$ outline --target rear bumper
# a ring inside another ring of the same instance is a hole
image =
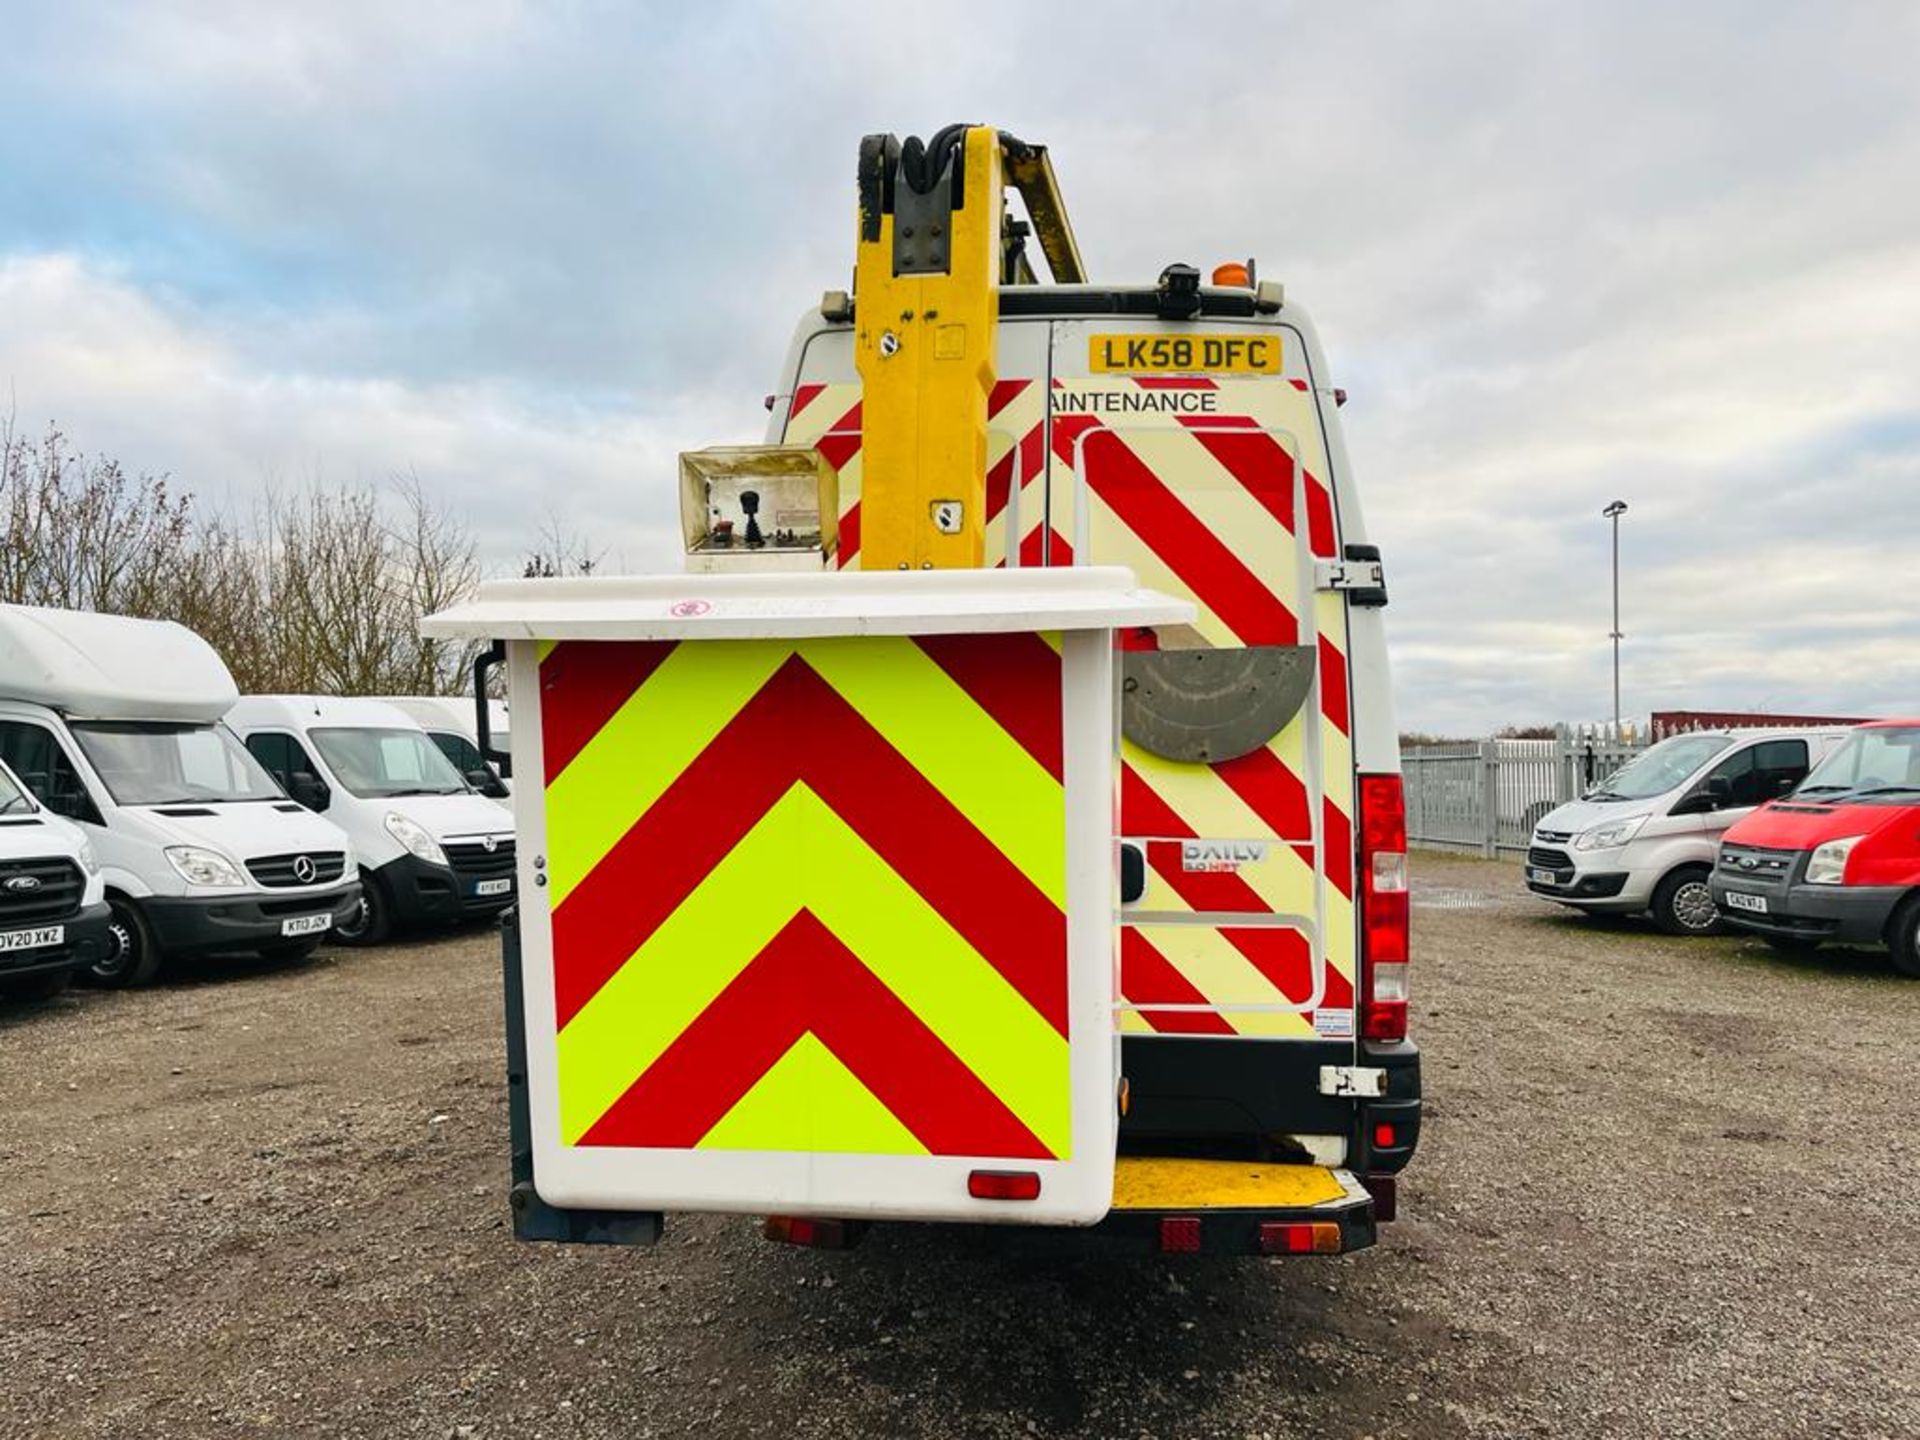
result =
[[[1722,919],[1752,933],[1795,939],[1859,945],[1877,945],[1885,941],[1887,925],[1896,906],[1911,892],[1905,887],[1822,886],[1790,883],[1769,883],[1726,877],[1716,871],[1709,886]],[[1766,899],[1767,909],[1764,915],[1733,907],[1728,898],[1730,894],[1757,895]]]
[[[1233,1162],[1122,1158],[1116,1168],[1114,1209],[1086,1234],[1103,1247],[1132,1253],[1179,1254],[1328,1255],[1370,1247],[1378,1239],[1374,1197],[1352,1173],[1318,1166],[1237,1164]]]
[[[392,908],[394,919],[404,925],[451,924],[494,916],[513,903],[512,877],[470,876],[446,866],[431,864],[407,853],[373,871]],[[476,885],[485,879],[506,878],[510,887],[505,894],[483,896],[476,893]]]
[[[1411,1159],[1419,1141],[1421,1115],[1420,1051],[1412,1042],[1216,1039],[1195,1037],[1128,1035],[1122,1042],[1122,1068],[1128,1084],[1129,1106],[1120,1127],[1122,1153],[1243,1153],[1254,1159],[1286,1156],[1288,1135],[1337,1135],[1347,1137],[1346,1167],[1366,1179],[1397,1174]],[[1360,1099],[1320,1094],[1321,1067],[1356,1066],[1385,1071],[1385,1095]]]
[[[107,953],[111,911],[104,901],[91,906],[85,906],[71,917],[46,923],[62,925],[64,932],[62,943],[56,946],[0,953],[0,983],[58,971],[75,971],[89,967]]]
[[[361,889],[355,880],[321,890],[280,894],[262,893],[228,897],[148,897],[138,902],[161,952],[168,955],[206,955],[230,952],[254,952],[293,938],[282,933],[285,920],[326,914],[336,924],[351,915]]]

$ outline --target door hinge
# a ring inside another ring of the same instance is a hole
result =
[[[1323,1095],[1342,1097],[1378,1098],[1386,1096],[1387,1071],[1378,1067],[1342,1066],[1322,1065],[1320,1069],[1319,1092]]]
[[[1315,560],[1315,583],[1318,590],[1348,593],[1354,605],[1378,607],[1388,604],[1383,566],[1377,547],[1370,545],[1349,545],[1340,559],[1324,558]]]

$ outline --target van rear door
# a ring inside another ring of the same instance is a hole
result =
[[[1338,518],[1305,343],[1288,327],[1211,319],[1194,325],[1120,317],[1053,322],[1044,554],[1049,563],[1127,564],[1145,585],[1195,601],[1198,623],[1130,637],[1123,691],[1122,835],[1145,858],[1142,892],[1125,906],[1122,943],[1123,1028],[1131,1034],[1346,1041],[1355,1039],[1354,780],[1345,595],[1316,588],[1316,561],[1339,556]]]

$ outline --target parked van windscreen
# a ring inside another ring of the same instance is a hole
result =
[[[1883,726],[1857,730],[1811,772],[1794,793],[1795,797],[1825,802],[1909,804],[1920,798],[1920,726]]]
[[[77,722],[70,726],[87,757],[116,802],[125,805],[283,800],[285,793],[223,725],[110,722]]]
[[[1663,794],[1681,784],[1705,763],[1733,744],[1732,738],[1724,735],[1689,734],[1672,737],[1657,743],[1611,776],[1586,797],[1592,800],[1631,800],[1648,799]]]
[[[329,768],[347,789],[360,798],[462,793],[470,789],[465,780],[423,731],[394,728],[331,727],[312,730],[312,738]]]

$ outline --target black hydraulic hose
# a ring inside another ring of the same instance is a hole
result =
[[[929,193],[945,169],[950,153],[963,145],[966,132],[972,127],[966,124],[951,124],[936,131],[930,140],[924,142],[917,136],[909,136],[901,145],[901,171],[910,187],[919,195]]]

